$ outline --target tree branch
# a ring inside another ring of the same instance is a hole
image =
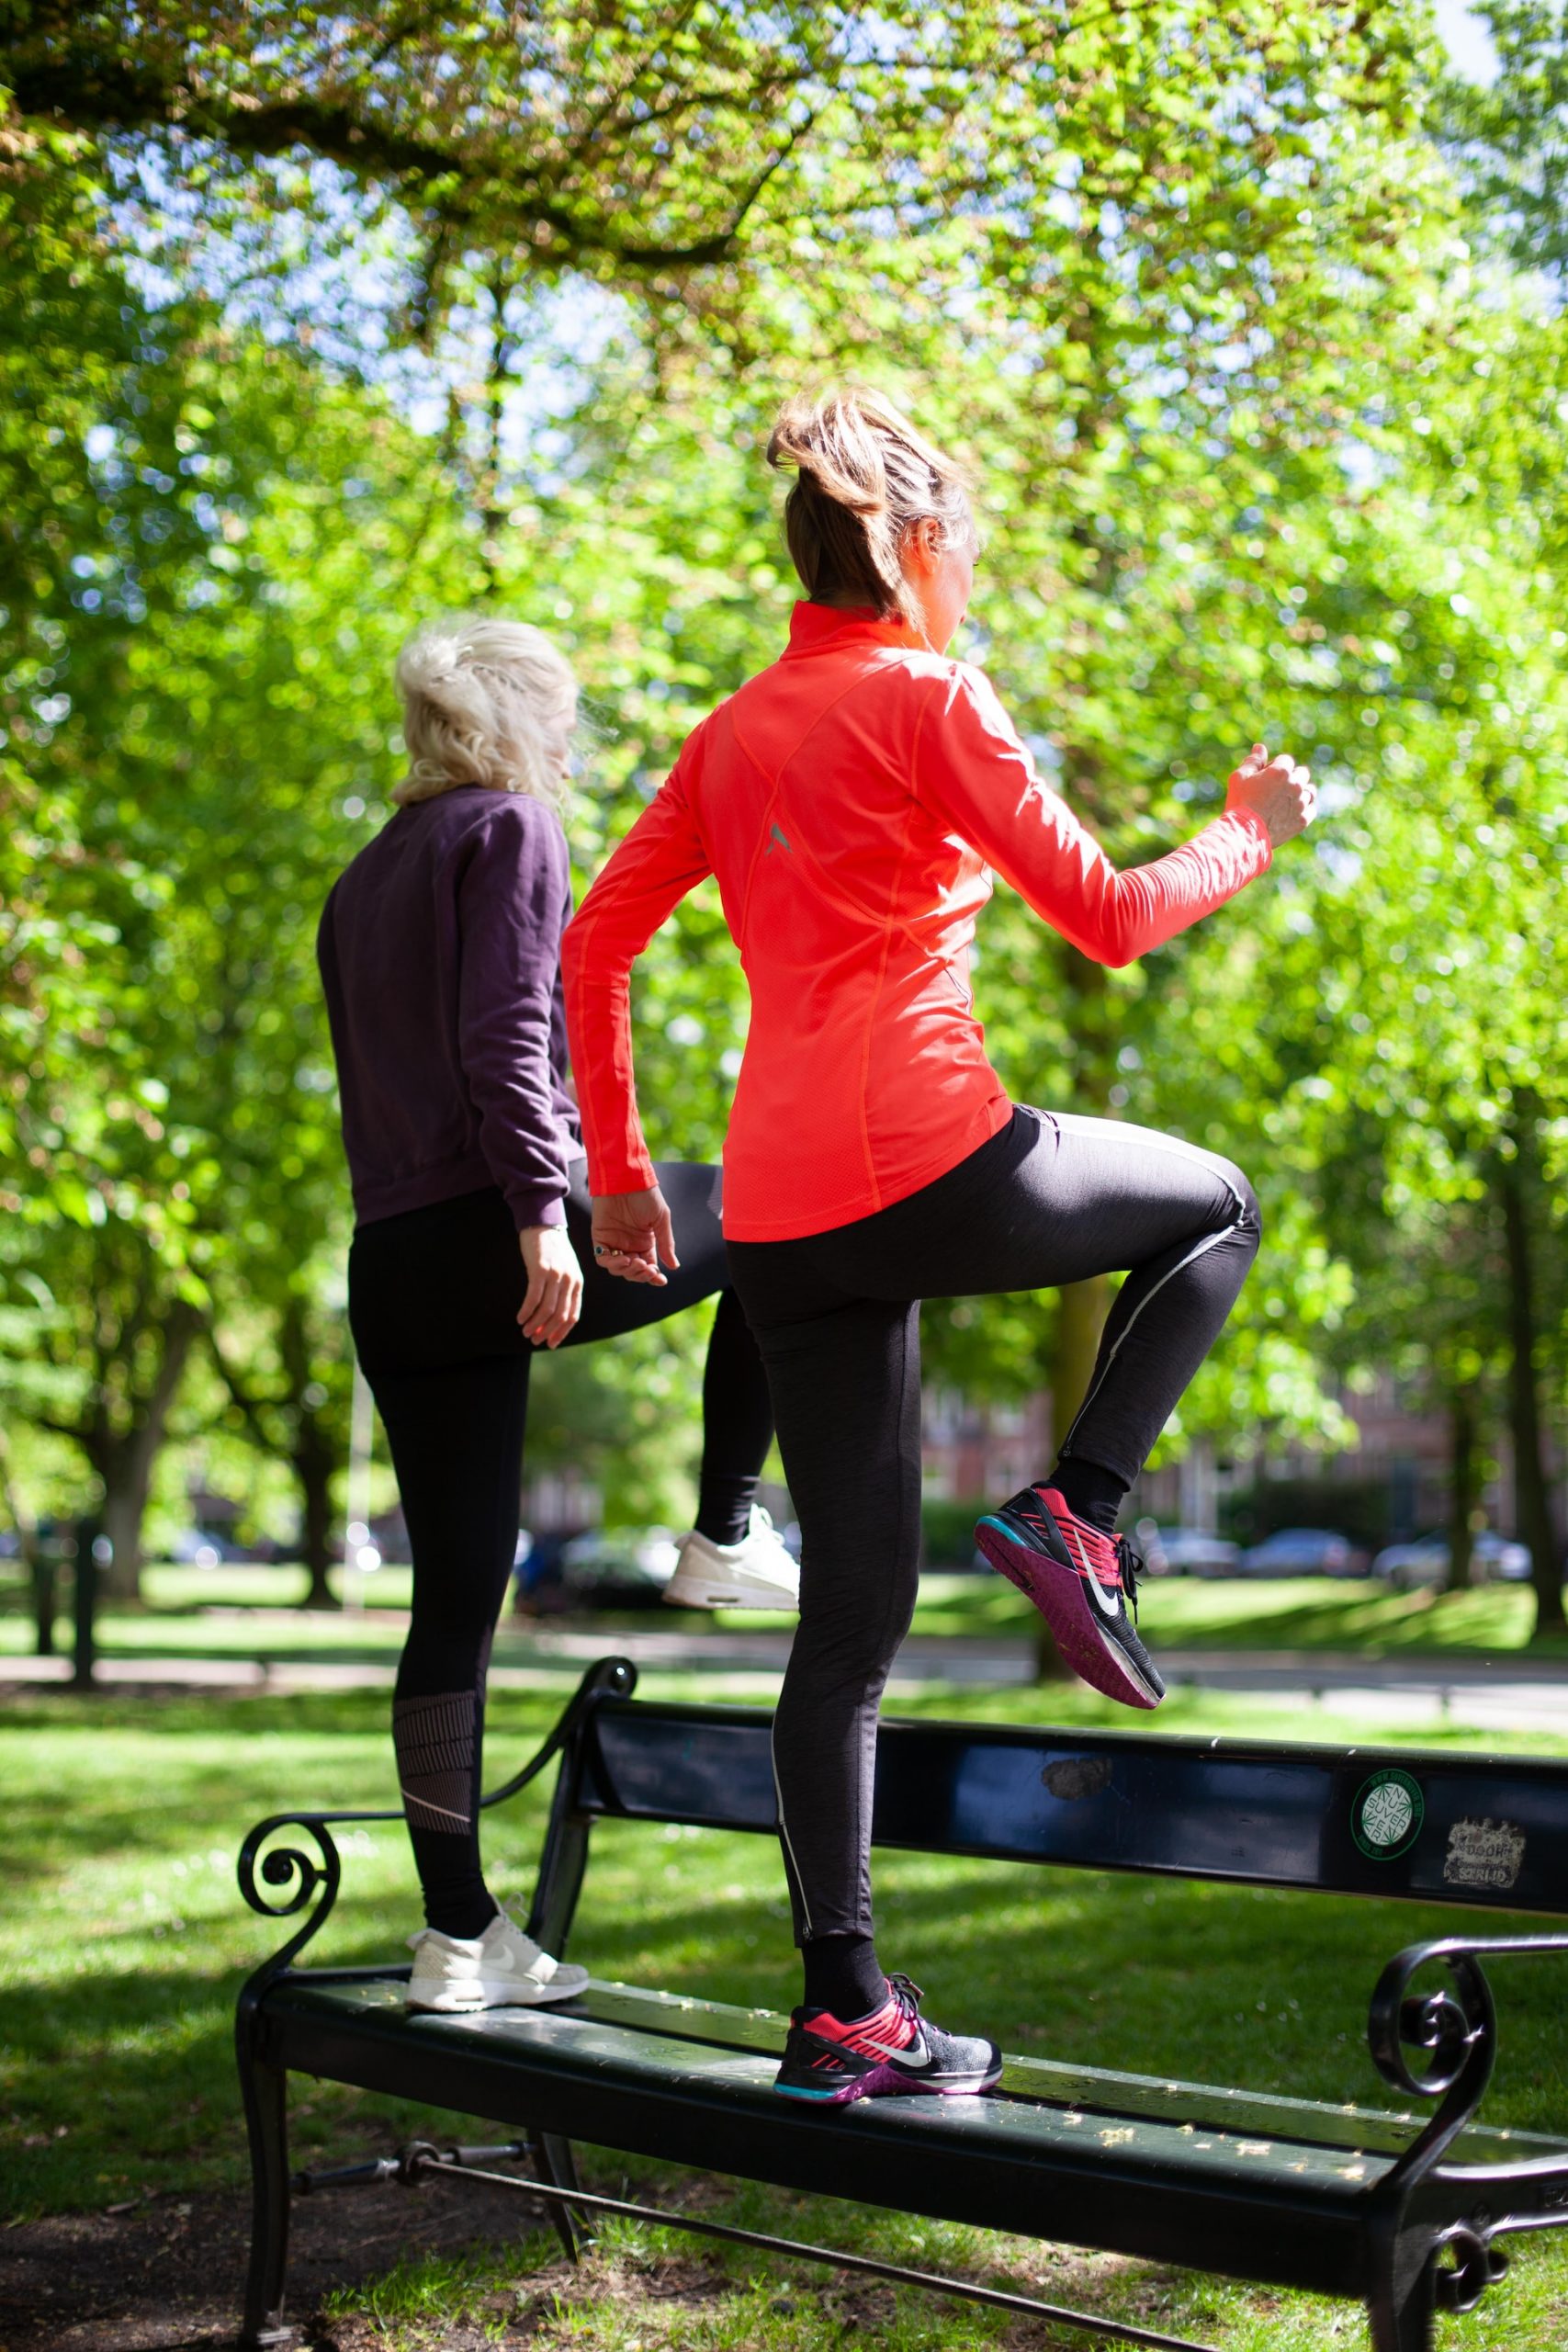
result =
[[[597,255],[640,272],[707,266],[728,257],[735,239],[731,228],[683,243],[644,243],[619,233],[606,218],[594,223],[542,198],[528,186],[533,175],[367,119],[346,105],[300,96],[245,106],[191,93],[177,82],[125,61],[56,53],[45,59],[14,62],[7,74],[17,106],[25,114],[57,116],[79,130],[160,132],[208,140],[243,155],[271,159],[302,148],[331,161],[360,182],[395,181],[404,192],[440,197],[441,210],[453,223],[474,219],[483,209],[478,190],[491,191],[519,221],[547,231],[551,243],[536,256],[541,263]],[[469,192],[466,201],[453,195],[453,184]]]
[[[91,1446],[94,1435],[93,1424],[85,1428],[81,1425],[63,1422],[49,1415],[39,1413],[27,1416],[35,1427],[81,1445],[85,1449]]]

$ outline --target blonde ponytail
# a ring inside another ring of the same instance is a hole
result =
[[[899,616],[918,628],[919,618],[899,560],[907,534],[922,521],[936,521],[945,544],[973,533],[966,479],[961,468],[929,443],[894,405],[874,391],[849,390],[818,397],[793,396],[780,411],[766,448],[771,467],[794,467],[797,477],[785,503],[785,533],[791,558],[809,598],[864,601],[884,617]]]

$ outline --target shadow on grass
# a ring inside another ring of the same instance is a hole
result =
[[[89,1988],[78,1979],[12,1984],[6,1994],[0,2081],[4,2090],[0,2211],[14,2214],[107,2204],[144,2191],[226,2186],[245,2177],[245,2141],[233,2042],[234,2003],[250,1968],[135,1967],[120,1973],[99,1967]],[[330,2149],[341,2153],[356,2130],[378,2150],[428,2128],[428,2111],[411,2103],[376,2098],[346,2087],[296,2077],[290,2098],[291,2135],[300,2162]],[[336,1966],[384,1966],[403,1957],[394,1939],[373,1930],[337,1939],[322,1959]],[[256,1962],[279,1940],[270,1932],[257,1940]]]

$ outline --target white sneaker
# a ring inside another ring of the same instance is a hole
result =
[[[752,1506],[747,1535],[736,1545],[718,1544],[694,1530],[680,1540],[678,1566],[662,1594],[663,1601],[676,1607],[701,1608],[744,1607],[794,1611],[799,1606],[799,1571],[765,1510]]]
[[[470,2012],[501,2006],[537,2006],[572,1998],[589,1984],[588,1971],[578,1965],[561,1963],[541,1950],[506,1913],[499,1910],[480,1938],[461,1939],[427,1928],[407,1939],[416,1955],[406,1998],[411,2008],[441,2012]]]

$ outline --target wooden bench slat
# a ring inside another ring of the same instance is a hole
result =
[[[780,2099],[772,2087],[773,2059],[709,2044],[683,2043],[547,2008],[410,2019],[389,1986],[315,1985],[298,1976],[273,1988],[264,2020],[267,2057],[278,2066],[665,2161],[953,2221],[1157,2260],[1188,2261],[1200,2243],[1207,2267],[1287,2284],[1355,2294],[1362,2289],[1364,2192],[1387,2170],[1387,2158],[1296,2147],[1282,2165],[1269,2146],[1233,2132],[1202,2132],[1163,2121],[1103,2117],[1004,2098],[872,2101],[832,2111]]]
[[[1113,2116],[1133,2115],[1219,2126],[1255,2138],[1303,2141],[1343,2149],[1398,2154],[1426,2123],[1427,2116],[1327,2103],[1054,2062],[1030,2055],[1007,2053],[999,2088],[1006,2095]],[[573,2008],[604,2019],[742,2050],[781,2052],[788,2020],[780,2014],[595,1978]],[[1477,2124],[1456,2142],[1455,2161],[1495,2165],[1535,2155],[1568,2157],[1568,2143],[1541,2133]]]
[[[1167,2104],[1139,2102],[1140,2078],[1060,2069],[1085,2090],[1081,2101],[1052,2096],[1040,2086],[1057,2071],[1024,2058],[1010,2062],[1021,2087],[1010,2096],[972,2100],[906,2100],[835,2111],[849,2129],[864,2130],[862,2115],[876,2112],[879,2134],[902,2131],[953,2135],[958,2151],[984,2144],[994,2153],[1041,2158],[1072,2150],[1091,2167],[1102,2153],[1118,2177],[1135,2174],[1145,2195],[1184,2176],[1216,2186],[1277,2175],[1299,2194],[1319,2193],[1333,2202],[1357,2199],[1387,2171],[1390,2159],[1413,2133],[1392,2134],[1389,2118],[1357,2114],[1301,2101],[1257,2100],[1200,2086],[1148,2083]],[[764,2129],[790,2130],[804,2110],[772,2091],[784,2021],[768,2012],[693,2004],[684,2031],[675,2028],[680,1998],[594,1981],[581,2001],[551,2007],[500,2009],[466,2017],[408,2013],[399,1982],[300,1976],[274,1991],[268,2017],[316,2018],[345,2048],[356,2038],[412,2037],[438,2050],[456,2037],[468,2064],[481,2064],[497,2077],[545,2067],[565,2083],[585,2076],[687,2100],[696,2092],[750,2110]],[[1559,2159],[1568,2178],[1568,2144],[1539,2135],[1512,2134],[1495,2150],[1496,2133],[1476,2132],[1454,2154],[1469,2164],[1541,2155]],[[1263,2129],[1265,2115],[1283,2120],[1286,2129]],[[664,2021],[650,2032],[647,2014],[652,2007]],[[303,2060],[284,2052],[279,2062],[302,2067]]]

